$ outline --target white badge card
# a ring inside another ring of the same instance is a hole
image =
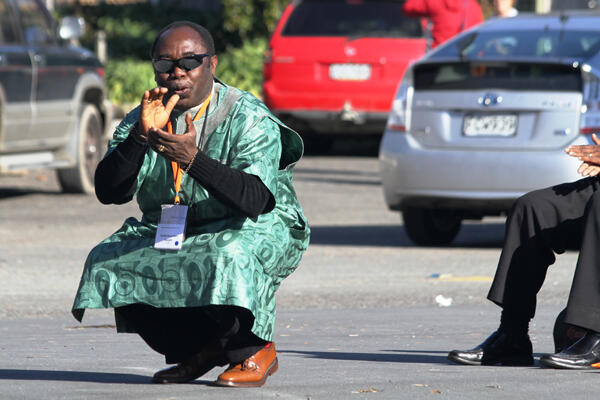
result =
[[[168,250],[177,250],[181,249],[184,238],[188,205],[164,204],[160,206],[162,208],[160,221],[158,225],[157,230],[154,247],[157,249]]]

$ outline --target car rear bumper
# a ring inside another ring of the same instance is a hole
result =
[[[346,109],[334,112],[326,111],[284,110],[279,109],[272,110],[281,120],[298,130],[301,134],[306,130],[321,134],[346,135],[382,135],[387,121],[388,112],[368,112],[346,108]]]
[[[468,210],[475,213],[490,214],[508,209],[514,200],[529,191],[582,178],[576,172],[580,161],[565,154],[562,149],[539,151],[513,151],[423,148],[407,134],[385,132],[380,147],[379,160],[383,191],[386,202],[391,209],[400,210],[410,206],[433,207],[444,207]],[[588,140],[583,136],[577,138],[573,144],[588,144]]]

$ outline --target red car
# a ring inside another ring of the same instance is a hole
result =
[[[396,88],[409,64],[424,55],[427,46],[420,20],[405,16],[402,11],[402,2],[386,0],[369,1],[357,0],[307,0],[293,2],[286,7],[271,38],[265,59],[263,78],[263,100],[277,116],[301,133],[309,148],[318,144],[321,149],[325,148],[336,135],[350,136],[379,135],[383,133]]]

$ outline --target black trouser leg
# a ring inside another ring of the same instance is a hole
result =
[[[591,198],[586,211],[582,242],[567,306],[565,322],[598,332],[600,332],[600,192],[596,192]]]
[[[554,253],[563,253],[567,247],[580,244],[587,205],[598,187],[598,179],[585,179],[531,192],[517,200],[506,223],[505,241],[496,274],[488,295],[488,299],[503,307],[503,311],[526,318],[531,318],[535,315],[536,296],[545,278],[547,269],[555,260]]]
[[[237,363],[252,355],[267,343],[250,332],[253,322],[253,317],[250,311],[241,307],[229,306],[213,306],[186,308],[157,308],[142,304],[134,304],[116,308],[115,313],[132,325],[145,342],[154,350],[164,355],[167,363],[175,363],[184,361],[203,350],[206,346],[219,347],[223,354],[218,364],[223,365],[230,363]]]

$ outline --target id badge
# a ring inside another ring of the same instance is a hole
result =
[[[182,244],[184,239],[188,206],[186,205],[168,204],[160,205],[162,210],[160,220],[157,229],[154,247],[157,249],[166,250],[178,250],[182,248]]]

